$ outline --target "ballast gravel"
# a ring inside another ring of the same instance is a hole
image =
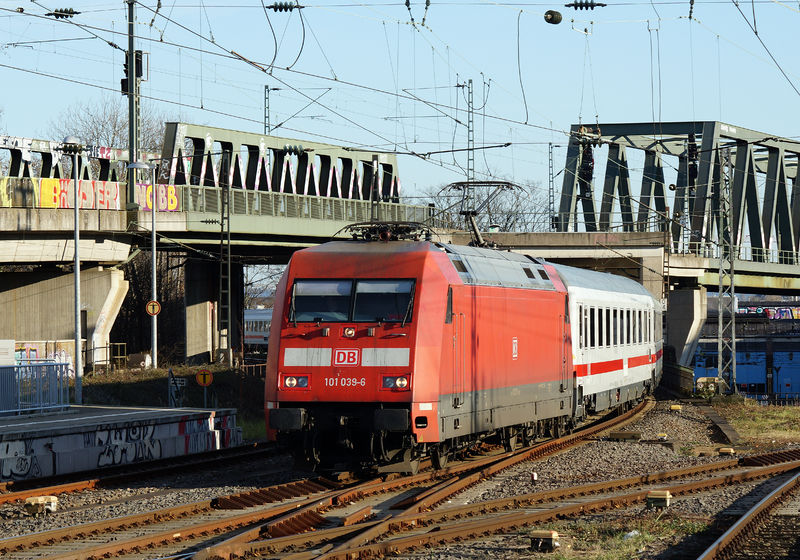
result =
[[[729,445],[714,424],[696,406],[683,404],[680,411],[669,410],[679,401],[661,401],[641,419],[626,426],[620,430],[641,432],[642,440],[652,443],[612,441],[604,437],[540,461],[523,463],[471,488],[452,498],[451,505],[459,505],[622,478],[727,460],[727,456],[694,456],[697,450],[710,450]],[[528,535],[529,527],[503,535],[490,536],[480,540],[449,545],[427,550],[392,556],[400,560],[422,559],[441,560],[502,559],[511,560],[549,557],[548,553],[532,552]],[[675,497],[667,511],[669,516],[685,519],[708,521],[720,513],[739,515],[778,483],[769,481],[737,485],[694,495]],[[585,519],[587,523],[614,521],[624,524],[638,519],[648,513],[644,505],[598,514]],[[634,557],[640,559],[682,558],[680,551],[673,557],[669,548],[679,544],[679,539],[665,539],[654,546],[641,547]],[[666,434],[666,442],[656,443],[662,434]],[[575,558],[583,557],[575,552]]]
[[[96,489],[58,496],[58,508],[55,513],[33,517],[26,514],[21,503],[3,504],[0,508],[0,535],[5,538],[127,516],[175,506],[210,500],[217,497],[249,491],[304,478],[309,473],[300,473],[291,469],[291,459],[284,456],[258,461],[249,461],[182,475],[149,478],[141,484],[132,483],[125,487]]]

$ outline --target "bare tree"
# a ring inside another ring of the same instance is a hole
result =
[[[488,202],[476,218],[479,229],[485,231],[492,227],[500,231],[519,232],[527,232],[548,231],[549,225],[547,194],[539,185],[533,182],[518,184],[513,188],[503,189]],[[464,227],[464,219],[459,214],[462,204],[463,191],[446,185],[432,188],[422,194],[426,203],[432,203],[441,217],[449,218],[452,227]],[[493,196],[494,188],[476,187],[473,191],[473,199],[472,210],[481,207],[488,197]]]
[[[259,300],[266,299],[274,294],[275,289],[282,276],[285,269],[285,265],[261,265],[257,266],[244,266],[244,286],[245,290],[244,299],[244,309],[250,309],[254,308],[259,304]]]
[[[84,144],[120,148],[128,146],[128,114],[126,97],[106,95],[97,100],[87,100],[67,107],[51,121],[47,136],[55,140],[59,140],[69,135],[76,135]],[[159,317],[159,354],[166,363],[181,359],[184,326],[183,299],[185,278],[184,271],[185,255],[158,252],[156,265],[159,279],[157,296],[162,305],[162,312]],[[150,350],[149,323],[146,319],[145,304],[150,298],[151,257],[149,252],[141,252],[124,265],[125,276],[129,283],[129,290],[111,334],[114,342],[126,342],[128,353]],[[164,137],[164,124],[168,117],[147,105],[142,105],[139,147],[142,151],[160,153]],[[118,176],[125,177],[124,163],[120,163]],[[147,249],[149,244],[144,239],[142,245]]]
[[[69,135],[75,135],[86,144],[119,148],[128,146],[128,110],[127,99],[123,96],[113,96],[107,93],[98,100],[89,100],[68,106],[54,119],[50,121],[49,136],[54,139],[59,140]],[[139,134],[139,149],[150,152],[160,152],[164,137],[164,124],[168,119],[167,115],[155,110],[151,105],[141,104],[141,124]]]

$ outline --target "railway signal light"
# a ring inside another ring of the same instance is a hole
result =
[[[143,75],[143,54],[141,50],[134,51],[135,69],[135,77],[140,79]],[[129,68],[128,57],[126,53],[123,64],[125,78],[121,79],[121,89],[122,93],[128,93],[128,78],[130,77]]]

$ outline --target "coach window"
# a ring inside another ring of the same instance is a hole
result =
[[[584,327],[583,308],[582,304],[578,304],[578,327],[579,345],[579,349],[582,349],[584,346]]]
[[[593,307],[589,307],[589,333],[588,342],[590,348],[595,348],[596,344],[595,311],[597,310]]]
[[[358,280],[356,284],[353,320],[357,322],[407,322],[411,320],[413,304],[414,280]]]
[[[631,309],[627,309],[625,312],[625,344],[632,344],[632,318]]]
[[[353,282],[349,280],[296,280],[294,286],[290,303],[289,320],[299,322],[322,322],[347,321],[349,317],[352,287]]]
[[[639,313],[639,342],[640,344],[645,341],[644,340],[644,310],[640,308]]]
[[[605,336],[605,331],[603,307],[597,309],[598,314],[597,319],[597,327],[598,335],[596,347],[600,347],[604,346]]]

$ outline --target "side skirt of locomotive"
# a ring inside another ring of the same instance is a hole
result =
[[[417,442],[411,430],[411,414],[408,406],[378,407],[371,403],[299,403],[296,407],[286,403],[270,412],[270,426],[278,431],[279,441],[289,447],[299,466],[311,469],[349,470],[354,468],[382,472],[416,473],[421,457],[430,456],[436,468],[442,468],[453,454],[492,438],[510,451],[520,443],[526,447],[541,437],[560,437],[572,431],[588,412],[599,412],[619,406],[625,407],[652,393],[656,379],[633,383],[611,390],[584,396],[577,390],[562,391],[560,383],[552,383],[442,396],[439,403],[439,419],[440,441],[422,444]]]

